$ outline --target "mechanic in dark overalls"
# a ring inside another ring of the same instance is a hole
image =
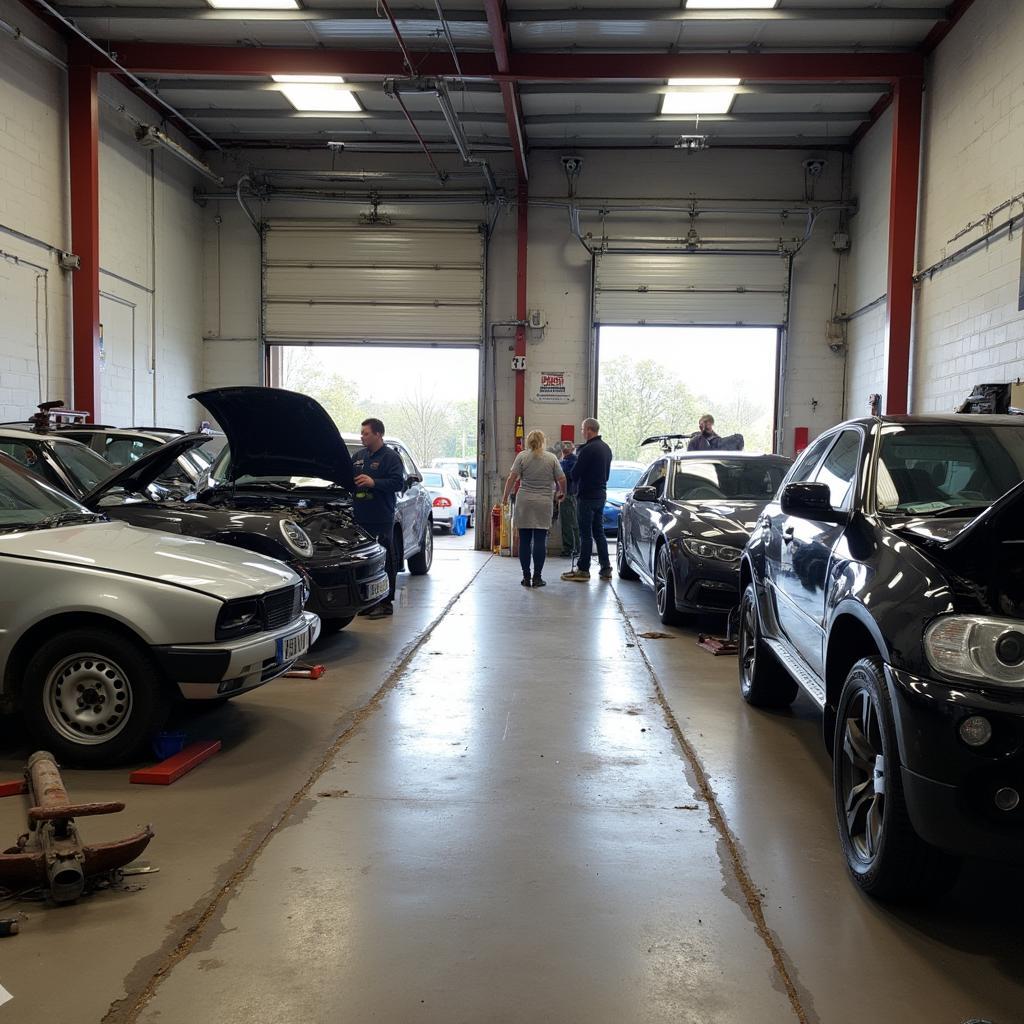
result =
[[[385,600],[360,613],[374,619],[392,615],[396,581],[397,554],[394,550],[394,532],[396,509],[396,494],[405,487],[405,474],[401,458],[395,450],[384,444],[384,423],[376,418],[368,418],[361,423],[361,439],[364,446],[352,458],[355,488],[353,504],[354,516],[358,524],[385,548],[390,588]]]

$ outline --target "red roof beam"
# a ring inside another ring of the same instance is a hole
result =
[[[526,143],[521,104],[515,82],[503,78],[499,83],[503,101],[508,132],[515,156],[518,178],[521,183],[528,181],[528,172],[526,159]],[[498,73],[503,76],[508,75],[511,67],[507,25],[501,0],[485,0],[485,7]]]

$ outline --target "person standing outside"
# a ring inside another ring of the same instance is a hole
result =
[[[363,447],[352,458],[356,490],[353,497],[353,513],[358,525],[384,547],[387,557],[387,569],[389,580],[389,591],[386,599],[359,614],[375,619],[393,615],[393,604],[396,586],[397,559],[394,549],[394,530],[397,499],[395,495],[405,487],[404,467],[396,451],[384,444],[385,426],[379,418],[368,418],[362,422],[360,434]]]
[[[577,462],[572,472],[572,479],[578,486],[577,504],[580,539],[580,554],[577,568],[561,575],[562,580],[576,582],[589,582],[592,542],[596,542],[601,579],[610,580],[613,574],[603,527],[603,512],[607,495],[607,483],[613,456],[610,448],[600,437],[600,425],[596,419],[588,418],[583,421],[582,432],[586,441],[577,454]]]
[[[559,509],[561,527],[562,557],[575,558],[580,548],[580,537],[578,520],[577,497],[578,485],[571,481],[572,471],[576,464],[577,458],[572,442],[565,441],[562,445],[562,456],[560,464],[567,481],[566,495]]]
[[[687,451],[698,451],[717,450],[721,444],[721,439],[714,429],[714,418],[709,412],[700,417],[698,424],[698,433],[691,438],[687,447]]]
[[[555,455],[545,450],[546,440],[542,431],[534,430],[526,437],[527,448],[516,456],[505,484],[501,504],[507,501],[516,481],[520,481],[512,525],[519,530],[519,555],[523,574],[522,587],[542,587],[546,585],[542,575],[546,554],[547,537],[553,517],[553,492],[557,487],[556,501],[564,500],[566,478]],[[533,565],[531,577],[531,555]]]

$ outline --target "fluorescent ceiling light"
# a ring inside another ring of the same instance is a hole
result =
[[[207,0],[213,8],[224,9],[257,10],[281,9],[296,10],[300,8],[297,0]]]
[[[673,78],[668,80],[671,87],[684,87],[689,86],[694,88],[677,88],[663,96],[661,114],[675,114],[690,115],[728,113],[736,94],[735,87],[740,84],[740,79],[728,78]]]
[[[281,91],[298,111],[335,112],[358,111],[362,109],[351,89],[342,88],[344,77],[334,75],[308,76],[298,75],[271,75],[274,81],[282,84]]]
[[[776,7],[778,0],[687,0],[687,9],[772,9]]]

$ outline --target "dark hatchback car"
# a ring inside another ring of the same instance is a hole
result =
[[[728,613],[739,603],[739,569],[741,552],[755,523],[792,463],[783,456],[748,453],[700,453],[668,452],[648,467],[624,502],[619,519],[616,561],[619,575],[625,579],[641,579],[654,588],[659,617],[664,624],[676,624],[684,613]]]
[[[750,705],[786,707],[802,688],[823,711],[824,740],[832,753],[837,829],[850,873],[861,889],[882,899],[936,891],[951,883],[962,855],[1024,862],[1024,463],[1024,417],[951,416],[869,418],[845,423],[820,436],[797,460],[775,500],[760,517],[743,557],[739,640],[741,694]]]

